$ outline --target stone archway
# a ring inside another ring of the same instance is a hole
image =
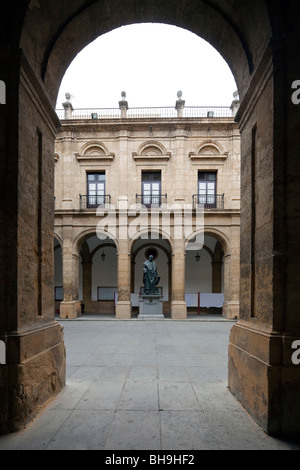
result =
[[[1,40],[0,79],[6,86],[6,103],[0,106],[1,156],[10,165],[0,165],[0,177],[4,194],[0,217],[7,224],[1,224],[0,279],[1,298],[0,339],[5,333],[8,349],[0,398],[5,408],[1,410],[0,425],[2,433],[20,428],[50,396],[60,390],[64,381],[64,364],[63,341],[59,326],[53,321],[53,293],[52,289],[53,255],[53,153],[55,133],[59,123],[53,110],[59,85],[64,72],[76,53],[99,35],[119,26],[136,22],[152,21],[169,23],[188,29],[209,41],[223,56],[233,71],[238,86],[241,103],[237,117],[242,135],[242,184],[240,321],[233,327],[229,350],[229,387],[260,425],[271,435],[300,435],[300,408],[294,406],[299,397],[299,371],[290,359],[291,344],[300,334],[298,283],[299,254],[298,249],[299,218],[297,210],[299,173],[298,109],[290,99],[290,85],[298,78],[300,59],[293,49],[299,41],[298,19],[300,14],[298,0],[280,1],[246,0],[235,8],[234,3],[213,0],[167,1],[163,3],[159,0],[102,2],[97,0],[64,2],[63,8],[48,0],[41,2],[22,0],[16,9],[14,2],[6,3],[1,20]],[[29,388],[23,385],[33,363],[46,359],[49,373],[36,378]],[[38,347],[27,353],[25,362],[22,354],[28,333]],[[48,383],[49,375],[57,378],[55,387],[51,388]],[[46,347],[40,339],[46,333],[49,339]],[[124,285],[122,291],[127,299],[129,287]],[[14,384],[8,381],[8,376],[15,376]]]
[[[164,296],[163,303],[163,313],[168,315],[171,311],[172,285],[172,261],[171,246],[168,240],[162,237],[159,239],[152,240],[149,236],[149,239],[138,239],[132,244],[131,265],[131,290],[135,302],[132,303],[133,311],[138,310],[138,296],[141,291],[142,285],[142,269],[143,263],[151,253],[153,255],[156,262],[160,279],[159,288]]]
[[[115,295],[117,291],[117,247],[112,239],[100,240],[95,236],[91,235],[89,238],[85,238],[80,247],[80,266],[79,273],[80,279],[79,292],[82,308],[82,313],[97,314],[113,314],[115,309]]]
[[[201,303],[207,307],[216,307],[215,311],[221,310],[224,318],[237,318],[239,307],[239,238],[233,227],[226,227],[224,231],[219,228],[206,226],[201,232],[198,231],[191,234],[186,241],[186,275],[185,288],[187,296],[189,300],[189,311],[196,312],[200,312]],[[199,294],[201,300],[201,291],[203,295],[202,300],[208,297],[207,302],[199,302]],[[222,294],[222,306],[220,296],[209,295],[208,294]],[[195,239],[196,235],[200,236],[198,241]]]

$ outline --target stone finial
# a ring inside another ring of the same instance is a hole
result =
[[[232,113],[233,118],[236,114],[239,108],[240,104],[239,95],[237,89],[233,94],[233,98],[234,98],[231,104],[230,108],[232,112]]]
[[[121,118],[125,118],[127,117],[128,103],[126,100],[126,93],[127,92],[123,91],[121,93],[122,100],[120,101],[119,102],[119,107],[121,111]]]
[[[65,112],[65,119],[72,119],[72,116],[73,108],[72,104],[70,100],[71,100],[71,94],[67,92],[65,95],[66,101],[63,103],[62,104],[64,108]]]
[[[182,92],[180,89],[177,93],[178,100],[176,102],[175,108],[177,111],[177,117],[183,117],[183,112],[185,104],[185,102],[186,101],[182,100]]]

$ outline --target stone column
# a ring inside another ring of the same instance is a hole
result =
[[[118,298],[116,306],[116,318],[121,319],[130,319],[131,317],[132,306],[131,305],[131,257],[129,251],[129,246],[128,239],[119,239],[118,255]]]
[[[187,309],[185,299],[185,251],[184,240],[180,239],[174,241],[174,251],[172,254],[172,292],[171,313],[171,317],[175,319],[183,319],[187,318]]]
[[[232,216],[231,237],[231,241],[230,252],[226,254],[223,259],[224,263],[224,299],[222,311],[223,318],[239,318],[239,305],[240,283],[240,232],[239,217],[236,216]]]
[[[54,395],[59,392],[65,383],[65,352],[62,327],[54,318],[54,296],[53,211],[54,189],[54,141],[59,122],[43,88],[21,51],[14,52],[11,48],[0,53],[1,77],[8,85],[6,91],[6,104],[0,105],[0,176],[2,204],[0,210],[0,341],[4,341],[6,353],[5,364],[0,365],[0,434],[22,429]]]
[[[87,313],[91,313],[91,309],[92,281],[92,264],[94,264],[90,261],[82,261],[82,289],[83,295],[82,293],[83,298],[82,302],[84,303],[84,312]]]
[[[64,238],[62,253],[63,255],[63,285],[64,299],[60,305],[60,318],[76,318],[81,316],[81,305],[79,299],[79,254],[73,252],[72,239],[71,237],[69,238]]]

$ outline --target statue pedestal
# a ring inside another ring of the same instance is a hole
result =
[[[164,319],[163,310],[163,296],[158,294],[152,294],[147,295],[139,295],[139,313],[138,318],[145,319]]]

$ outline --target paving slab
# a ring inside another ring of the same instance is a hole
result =
[[[66,386],[24,430],[0,437],[0,450],[63,450],[143,451],[253,450],[300,450],[300,446],[293,443],[273,438],[265,434],[230,392],[227,386],[227,356],[229,336],[233,322],[216,316],[194,317],[183,321],[161,320],[117,320],[109,316],[84,316],[74,320],[59,320],[64,328],[64,337],[67,354],[67,377]]]

